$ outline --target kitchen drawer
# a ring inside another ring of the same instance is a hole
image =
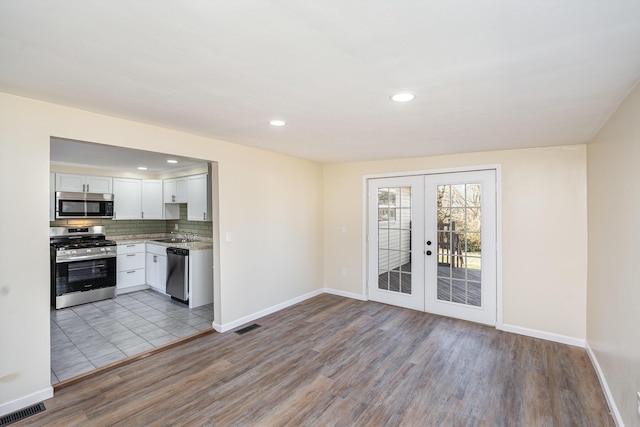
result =
[[[148,243],[147,244],[147,250],[146,248],[147,253],[150,253],[156,255],[163,256],[167,257],[167,246],[159,245]]]
[[[136,269],[138,270],[121,271],[117,273],[117,288],[120,289],[129,287],[133,286],[144,285],[146,281],[145,273],[145,269]]]
[[[145,252],[139,252],[139,253],[117,254],[117,270],[118,272],[145,268]]]
[[[117,253],[118,255],[123,254],[127,254],[139,252],[145,253],[145,243],[137,243],[135,244],[121,244],[117,245]]]

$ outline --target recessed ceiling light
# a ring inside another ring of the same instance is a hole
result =
[[[170,159],[166,161],[168,162],[166,163],[176,164],[179,162],[176,160]]]
[[[275,119],[277,120],[271,120],[269,123],[273,126],[283,126],[287,123],[283,120],[279,120]]]
[[[139,166],[141,167],[136,168],[139,170],[147,170],[147,167]]]
[[[405,102],[413,100],[416,96],[415,94],[406,92],[403,92],[395,94],[390,98],[394,101],[397,102]]]

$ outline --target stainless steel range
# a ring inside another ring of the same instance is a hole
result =
[[[105,239],[104,226],[76,226],[72,227],[50,227],[51,280],[51,305],[57,309],[115,297],[116,293],[116,242]]]

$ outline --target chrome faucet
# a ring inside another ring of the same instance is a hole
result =
[[[182,242],[191,242],[195,241],[195,234],[190,232],[185,232],[171,231],[170,234],[175,234],[182,237],[181,238]]]

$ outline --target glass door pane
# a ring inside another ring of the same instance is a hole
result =
[[[412,214],[411,197],[412,191],[411,187],[385,187],[378,190],[378,288],[382,290],[411,294],[412,290],[411,262],[412,254],[411,248],[412,228]]]
[[[368,280],[369,296],[371,300],[422,310],[424,309],[424,260],[422,254],[422,239],[424,232],[423,212],[424,208],[424,180],[422,176],[373,179],[369,181],[369,269]]]
[[[437,300],[476,306],[481,306],[481,266],[482,262],[481,239],[481,188],[478,183],[452,184],[437,185],[437,217],[438,221],[437,244],[438,255],[437,280]]]

